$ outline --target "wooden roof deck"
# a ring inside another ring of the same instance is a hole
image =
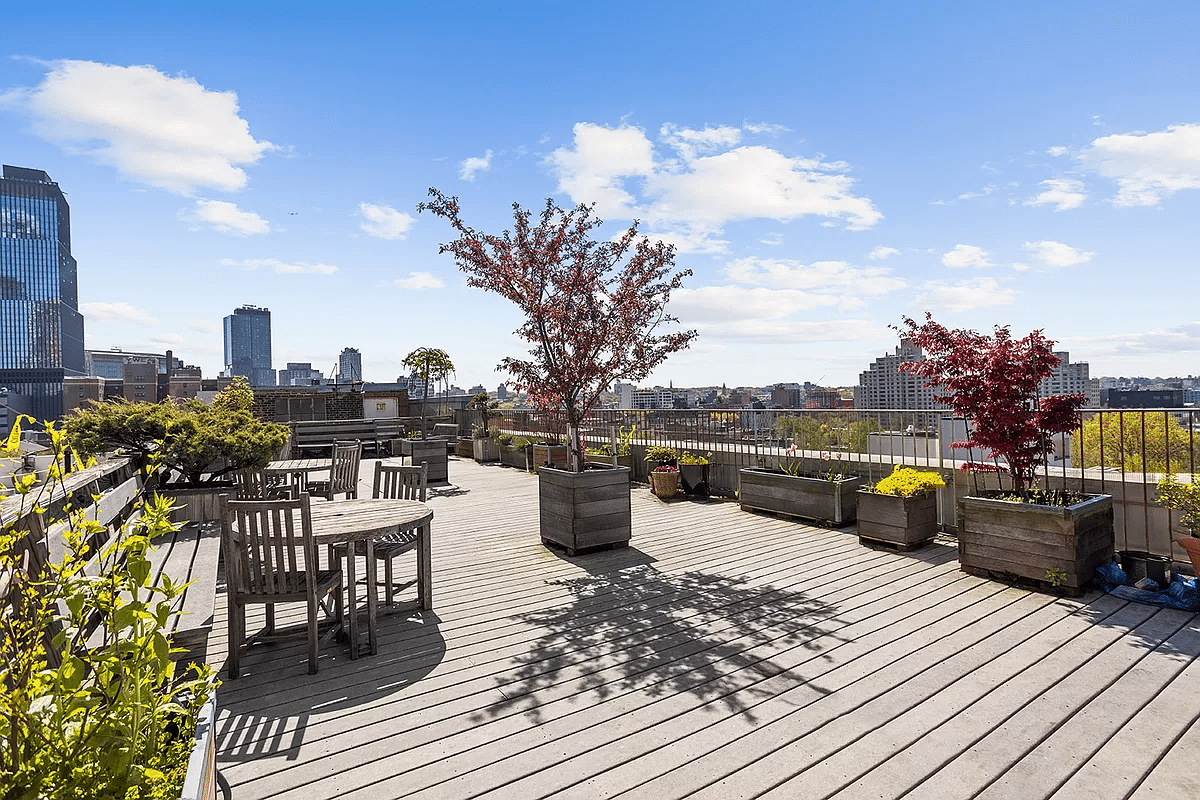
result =
[[[661,502],[640,486],[633,491],[634,539],[630,548],[569,559],[540,546],[536,479],[518,471],[450,459],[454,489],[434,493],[434,612],[381,618],[379,655],[352,660],[338,642],[322,647],[320,674],[307,675],[304,640],[250,648],[243,657],[243,676],[219,689],[218,762],[238,798],[726,798],[912,797],[917,798],[1196,798],[1200,790],[1194,755],[1200,751],[1200,627],[1197,616],[1093,595],[1070,601],[968,576],[958,570],[954,547],[938,544],[908,555],[861,548],[855,535],[744,512],[734,503]],[[220,608],[211,651],[225,644],[224,609]],[[303,619],[298,606],[281,612],[281,621]],[[413,573],[412,558],[396,562]]]

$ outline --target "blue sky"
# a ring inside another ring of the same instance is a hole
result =
[[[431,185],[460,198],[467,223],[496,232],[509,225],[511,204],[594,202],[613,233],[638,217],[646,234],[678,244],[677,265],[694,273],[671,303],[682,324],[701,332],[691,349],[668,360],[646,383],[755,385],[806,380],[845,386],[896,341],[888,325],[929,310],[944,324],[984,329],[1007,323],[1020,335],[1039,327],[1098,375],[1199,374],[1200,316],[1195,303],[1200,177],[1200,6],[1184,3],[1007,3],[753,4],[740,11],[725,3],[211,4],[193,6],[65,4],[7,10],[0,73],[0,162],[46,170],[68,194],[88,348],[171,349],[212,376],[222,367],[221,319],[243,303],[272,309],[275,367],[306,360],[328,374],[343,346],[360,348],[367,380],[395,380],[404,354],[419,346],[443,347],[458,366],[457,383],[498,385],[497,362],[523,348],[511,335],[519,320],[507,302],[471,289],[439,246],[451,229],[415,208]]]

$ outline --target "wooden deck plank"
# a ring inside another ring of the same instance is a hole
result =
[[[1010,780],[1069,793],[1099,769],[1120,769],[1121,716],[1101,707],[1121,690],[1137,694],[1127,722],[1135,729],[1179,687],[1198,695],[1194,615],[1165,614],[1100,595],[1065,601],[965,575],[944,544],[902,555],[860,547],[853,527],[834,530],[739,511],[735,503],[662,502],[637,485],[632,492],[633,538],[630,548],[570,558],[545,550],[538,538],[537,477],[507,468],[450,458],[450,485],[432,494],[435,609],[381,618],[379,655],[351,662],[340,644],[322,648],[320,674],[307,676],[303,640],[253,648],[243,655],[244,677],[221,686],[217,759],[239,798],[284,797],[605,797],[753,796],[774,790],[783,798],[873,790],[872,796],[926,795],[944,785],[1004,793]],[[1130,768],[1144,787],[1166,788],[1198,730],[1178,721],[1158,748],[1144,739]],[[222,595],[214,622],[209,661],[223,662],[226,624]],[[1070,774],[1035,769],[1045,751],[1090,766]],[[303,609],[279,608],[281,626],[303,619]],[[400,576],[416,574],[404,557],[396,562]]]

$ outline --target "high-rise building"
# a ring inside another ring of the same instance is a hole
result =
[[[69,207],[59,186],[43,171],[4,165],[0,182],[0,386],[9,389],[10,399],[20,398],[19,405],[39,419],[56,419],[63,414],[63,378],[84,375],[84,320],[78,309],[77,266],[71,252]]]
[[[338,374],[337,379],[339,383],[362,382],[362,360],[360,350],[347,347],[342,350],[339,356]]]
[[[237,309],[231,315],[224,318],[224,363],[229,376],[246,376],[251,386],[276,386],[276,374],[272,366],[271,335],[271,319],[269,309],[248,305]]]
[[[312,368],[311,362],[288,362],[285,369],[278,370],[278,386],[307,386],[320,385],[325,381],[321,372]]]
[[[1044,379],[1039,383],[1038,397],[1046,397],[1063,394],[1089,394],[1090,379],[1088,362],[1070,362],[1068,351],[1055,351],[1054,355],[1060,359],[1059,365],[1054,368],[1050,377]]]
[[[925,357],[920,347],[910,340],[903,340],[893,354],[887,354],[875,360],[868,369],[860,374],[860,381],[854,392],[854,407],[860,409],[932,410],[946,408],[933,400],[934,389],[925,386],[926,378],[899,372],[900,364],[907,361],[923,361]]]

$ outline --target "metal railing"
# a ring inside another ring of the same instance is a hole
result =
[[[966,423],[947,412],[877,409],[673,410],[595,410],[588,415],[581,433],[588,448],[615,447],[624,433],[629,446],[634,479],[645,480],[648,468],[643,459],[646,447],[657,445],[709,456],[712,493],[735,498],[738,486],[738,470],[744,467],[770,467],[796,460],[802,469],[815,473],[836,470],[878,481],[899,464],[938,471],[949,484],[939,497],[939,520],[945,532],[955,532],[957,499],[973,490],[1007,487],[1007,476],[965,474],[960,469],[965,462],[985,460],[980,453],[952,449],[951,442],[966,439]],[[1118,549],[1139,550],[1186,561],[1183,551],[1174,545],[1179,514],[1158,505],[1155,485],[1164,473],[1188,476],[1200,468],[1200,409],[1085,409],[1080,428],[1058,438],[1039,479],[1042,486],[1113,495]],[[565,443],[566,422],[561,414],[537,411],[495,411],[488,425],[493,431]],[[479,423],[478,412],[455,412],[463,436]]]

